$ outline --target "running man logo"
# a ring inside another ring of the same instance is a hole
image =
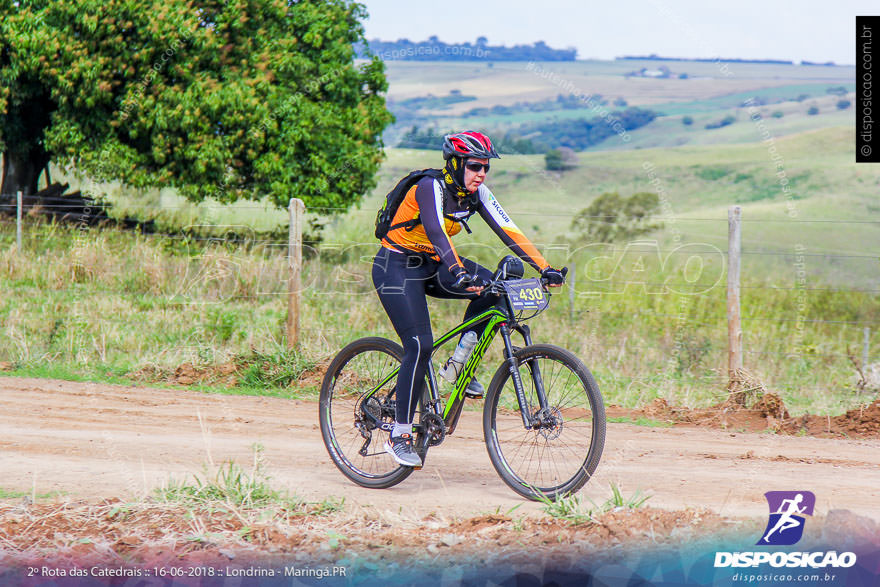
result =
[[[815,504],[815,495],[808,491],[771,491],[764,494],[768,502],[770,514],[767,526],[757,545],[774,545],[779,546],[794,545],[802,538],[805,521],[804,515],[812,516]]]

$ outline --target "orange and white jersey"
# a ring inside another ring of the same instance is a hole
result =
[[[539,272],[550,265],[543,257],[536,248],[511,219],[501,206],[488,187],[483,184],[477,190],[480,203],[478,210],[479,214],[506,245],[519,257],[530,264]]]
[[[424,253],[441,262],[455,275],[464,267],[450,239],[461,230],[461,223],[477,212],[499,237],[513,252],[540,272],[549,265],[537,249],[524,235],[506,213],[485,185],[480,185],[474,199],[476,205],[470,205],[444,189],[439,181],[431,177],[425,177],[409,190],[392,220],[392,226],[418,218],[421,222],[414,227],[390,230],[381,244],[389,249]]]

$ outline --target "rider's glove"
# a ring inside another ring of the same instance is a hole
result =
[[[562,270],[558,270],[549,266],[541,272],[541,277],[547,280],[548,285],[561,285],[565,283],[565,276],[567,272],[567,268],[563,268]]]
[[[456,274],[456,278],[452,285],[455,288],[463,288],[468,287],[472,280],[473,276],[468,273],[464,268],[460,268],[462,269]]]
[[[466,289],[472,287],[484,288],[489,284],[485,280],[478,275],[472,275],[464,271],[459,272],[453,286],[455,289]]]

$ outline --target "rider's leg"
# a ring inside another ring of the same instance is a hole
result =
[[[414,394],[422,389],[428,362],[433,349],[433,339],[425,292],[425,280],[435,273],[435,268],[423,258],[404,255],[383,248],[376,256],[373,266],[372,277],[381,302],[401,340],[404,353],[398,377],[396,397],[396,414],[397,432],[401,431],[403,426],[411,426],[417,402]]]
[[[465,311],[464,317],[465,321],[486,311],[498,302],[500,298],[494,295],[480,295],[462,288],[453,287],[454,278],[449,272],[441,268],[434,277],[426,285],[426,292],[434,297],[451,299],[469,299],[470,301]],[[492,279],[493,273],[484,267],[469,259],[461,257],[462,262],[469,273],[477,275],[487,282]],[[483,385],[474,377],[466,390],[466,395],[472,398],[482,398],[485,392]],[[485,329],[485,322],[462,333],[462,336],[472,330],[479,338]]]

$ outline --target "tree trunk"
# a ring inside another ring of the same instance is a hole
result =
[[[4,200],[13,199],[19,190],[23,193],[26,204],[31,205],[35,204],[30,196],[38,191],[38,180],[41,173],[48,163],[49,159],[48,154],[41,148],[33,148],[28,156],[8,151],[3,154],[2,184],[0,184],[0,195]]]

